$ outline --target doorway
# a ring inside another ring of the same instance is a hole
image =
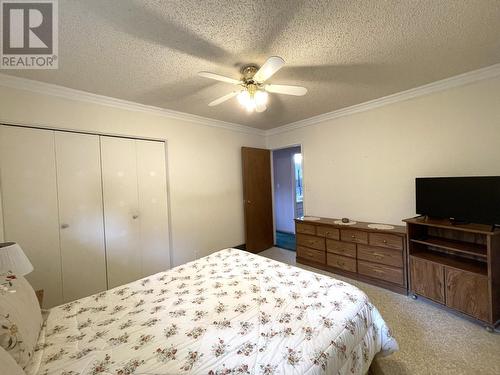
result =
[[[302,157],[301,145],[275,150],[273,152],[273,187],[275,234],[275,246],[295,251],[295,226],[294,219],[303,216],[303,180]]]

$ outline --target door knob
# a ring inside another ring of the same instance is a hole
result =
[[[134,219],[134,220],[140,217],[138,216],[140,215],[136,214],[131,217]]]
[[[69,224],[64,223],[62,224],[61,225],[61,229],[65,229],[69,228]]]

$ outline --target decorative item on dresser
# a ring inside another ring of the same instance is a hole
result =
[[[496,230],[489,225],[473,224],[453,225],[449,220],[441,219],[432,219],[425,216],[414,218],[406,219],[408,238],[409,266],[409,286],[414,298],[421,296],[485,323],[488,331],[493,332],[495,326],[500,323],[500,229]]]
[[[296,262],[329,271],[355,279],[380,286],[402,294],[407,294],[406,249],[406,234],[404,226],[385,226],[381,229],[374,229],[369,227],[370,223],[350,221],[348,225],[337,219],[323,218],[312,218],[304,217],[295,220],[296,226]]]

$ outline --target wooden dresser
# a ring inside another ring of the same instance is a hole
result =
[[[377,285],[402,294],[407,294],[406,250],[406,231],[404,226],[397,226],[393,229],[387,230],[372,229],[368,227],[369,223],[359,222],[353,225],[341,225],[333,223],[338,219],[321,218],[317,220],[309,220],[305,218],[295,219],[296,231],[296,262],[322,269],[351,278]]]

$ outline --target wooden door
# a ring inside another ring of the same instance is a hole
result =
[[[112,288],[141,278],[141,254],[139,212],[137,174],[136,141],[131,139],[108,137],[101,137],[101,147],[104,213],[108,287]]]
[[[481,320],[492,323],[489,314],[490,309],[488,291],[488,280],[487,276],[480,275],[449,268],[445,268],[446,282],[446,305]]]
[[[107,289],[103,215],[101,179],[101,166],[99,136],[64,132],[55,132],[55,137],[57,172],[57,186],[58,192],[63,293],[64,301],[67,302],[94,294]]]
[[[444,267],[438,264],[426,261],[412,256],[410,259],[410,289],[412,292],[440,303],[444,304],[445,300],[444,281]]]
[[[33,272],[25,276],[36,291],[43,288],[45,297],[43,303],[44,308],[52,307],[62,303],[61,264],[56,176],[56,168],[54,138],[54,131],[8,126],[0,126],[0,175],[2,195],[4,230],[4,240],[18,242],[34,267]]]
[[[242,147],[243,190],[244,208],[246,249],[251,252],[257,253],[273,246],[274,239],[273,230],[272,198],[271,175],[271,167],[270,150],[244,147]]]
[[[166,158],[165,142],[136,140],[137,160],[137,167],[139,206],[139,218],[141,242],[140,251],[141,249],[142,266],[141,273],[143,277],[159,272],[164,271],[170,268],[169,236],[167,203]]]

